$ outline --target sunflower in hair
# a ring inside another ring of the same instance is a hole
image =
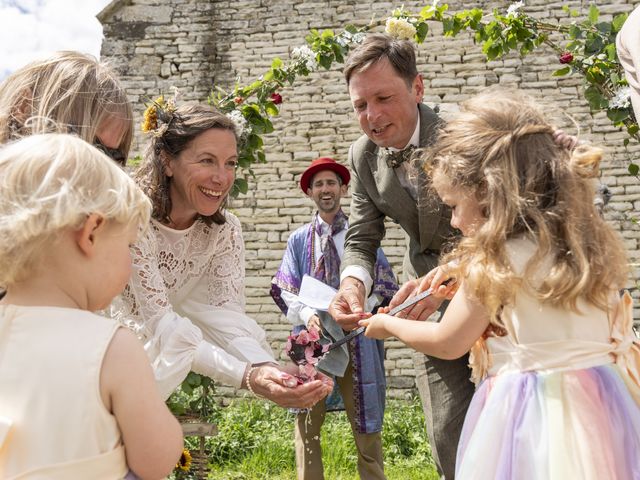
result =
[[[151,102],[147,107],[143,115],[143,121],[141,125],[141,130],[145,133],[151,133],[155,136],[162,136],[162,135],[173,118],[176,107],[175,94],[173,99],[166,100],[163,94]]]

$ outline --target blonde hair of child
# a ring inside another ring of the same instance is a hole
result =
[[[45,60],[33,62],[9,75],[0,85],[0,143],[32,134],[51,132],[53,127],[63,133],[73,133],[89,143],[94,143],[97,131],[105,119],[112,117],[128,122],[128,126],[118,148],[127,158],[133,136],[133,117],[132,108],[125,91],[114,73],[106,63],[99,62],[92,56],[72,51],[62,51]]]
[[[463,103],[459,114],[441,128],[439,139],[426,156],[425,168],[436,186],[439,182],[475,196],[487,219],[470,237],[463,239],[444,261],[457,260],[469,289],[488,309],[493,321],[497,321],[501,307],[511,303],[519,286],[525,285],[543,302],[577,311],[577,300],[582,298],[604,309],[612,289],[623,288],[627,278],[628,266],[625,249],[620,237],[598,213],[594,205],[595,187],[594,179],[598,174],[602,151],[592,146],[581,146],[570,152],[556,144],[553,137],[555,130],[532,100],[520,93],[501,90],[490,90]],[[537,242],[537,250],[528,263],[522,279],[513,271],[506,251],[506,240],[525,235]],[[552,257],[552,268],[540,283],[532,281],[542,258]]]
[[[105,155],[87,143],[74,136],[65,134],[44,134],[30,136],[7,145],[0,150],[0,285],[5,289],[29,275],[42,257],[47,254],[47,245],[55,241],[57,233],[67,228],[79,228],[90,213],[100,214],[104,219],[126,225],[133,223],[146,226],[150,216],[150,203],[146,196],[127,174]]]

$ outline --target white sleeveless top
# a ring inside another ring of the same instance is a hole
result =
[[[633,320],[632,301],[628,293],[620,297],[612,291],[608,311],[603,310],[581,299],[577,303],[579,313],[544,304],[524,289],[517,291],[514,305],[506,306],[501,315],[506,335],[480,339],[471,350],[470,364],[473,372],[472,379],[476,384],[487,375],[493,376],[507,373],[532,371],[543,372],[581,369],[614,363],[636,384],[632,392],[640,403],[640,341],[632,331]],[[529,260],[535,252],[536,244],[524,238],[517,238],[507,242],[507,249],[515,272],[522,275]],[[534,282],[539,281],[551,267],[551,260],[547,259],[538,266],[539,278],[534,278]]]
[[[100,372],[105,352],[119,324],[112,320],[78,309],[47,307],[26,307],[3,304],[0,308],[0,423],[4,423],[6,434],[4,438],[0,427],[0,479],[72,479],[76,478],[111,479],[123,478],[127,473],[127,468],[121,434],[115,418],[103,405],[99,386]]]

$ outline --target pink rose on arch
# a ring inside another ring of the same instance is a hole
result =
[[[561,54],[559,58],[559,62],[562,64],[567,64],[571,63],[574,59],[574,58],[571,52],[565,52]]]

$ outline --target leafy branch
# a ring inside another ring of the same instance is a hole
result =
[[[305,37],[307,45],[294,49],[289,60],[274,59],[269,70],[247,86],[237,84],[231,93],[218,88],[211,93],[208,101],[235,119],[240,135],[239,166],[245,174],[238,176],[231,194],[235,195],[248,193],[248,176],[256,176],[251,166],[256,163],[266,163],[262,136],[274,131],[271,118],[278,115],[283,98],[279,91],[293,84],[298,77],[306,77],[319,68],[330,69],[334,63],[343,63],[351,47],[363,40],[365,33],[384,24],[386,33],[399,38],[410,39],[419,44],[424,43],[429,31],[429,21],[442,23],[444,37],[452,37],[469,30],[489,62],[502,57],[513,51],[524,57],[544,45],[556,52],[561,67],[551,75],[556,76],[577,75],[583,78],[585,96],[592,113],[603,111],[616,127],[625,128],[629,138],[623,139],[626,147],[631,139],[640,143],[638,123],[630,103],[628,86],[616,54],[615,38],[627,18],[627,13],[615,16],[610,22],[600,21],[600,13],[596,5],[591,5],[585,18],[578,21],[579,12],[568,7],[562,7],[571,20],[567,23],[555,23],[538,20],[522,11],[523,2],[513,3],[504,14],[495,9],[488,14],[478,7],[451,14],[447,5],[435,0],[417,13],[409,12],[402,7],[393,11],[390,17],[384,20],[372,20],[369,24],[360,26],[348,25],[338,34],[329,29],[321,31],[314,29]],[[640,168],[632,161],[629,166],[630,174],[637,175]]]

